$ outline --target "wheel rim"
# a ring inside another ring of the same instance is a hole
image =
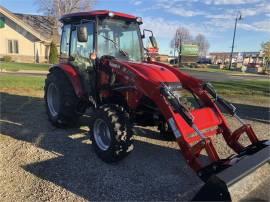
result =
[[[59,91],[55,84],[54,83],[50,83],[48,88],[47,95],[47,104],[50,112],[53,117],[54,115],[54,117],[58,115],[59,111]]]
[[[111,139],[110,131],[106,123],[106,122],[101,119],[97,119],[94,124],[93,133],[94,131],[94,137],[97,145],[101,150],[105,151],[110,147]]]

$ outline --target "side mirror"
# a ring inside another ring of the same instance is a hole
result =
[[[156,40],[154,36],[149,36],[149,39],[153,48],[158,48],[158,46]]]
[[[88,35],[87,26],[83,25],[78,25],[77,28],[77,37],[79,42],[87,42],[88,40]]]

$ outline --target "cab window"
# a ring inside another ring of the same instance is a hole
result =
[[[64,25],[62,29],[61,45],[61,47],[60,52],[61,56],[66,57],[69,55],[69,44],[70,36],[71,26],[69,23],[68,25]]]
[[[70,56],[72,56],[74,59],[79,58],[83,58],[88,60],[89,58],[90,53],[92,53],[94,49],[93,37],[94,29],[93,23],[86,23],[87,27],[88,38],[87,42],[79,42],[77,36],[77,32],[76,25],[72,31],[71,35],[71,39]]]

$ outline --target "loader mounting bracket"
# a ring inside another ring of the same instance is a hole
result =
[[[250,156],[256,153],[257,153],[269,145],[269,141],[265,140],[262,141],[260,141],[254,144],[252,144],[243,149],[239,154],[233,156],[226,159],[222,159],[218,161],[212,163],[206,166],[202,169],[197,172],[199,177],[205,182],[207,182],[212,176],[217,174],[223,171],[232,166],[232,163],[233,159],[241,159],[244,157]]]
[[[227,159],[228,160],[219,161],[220,165],[218,165],[218,162],[211,165],[203,169],[204,176],[202,178],[206,183],[199,191],[193,199],[193,201],[231,201],[239,196],[239,186],[235,186],[239,181],[241,186],[241,181],[247,176],[254,173],[262,168],[269,163],[270,159],[269,155],[270,149],[270,141],[261,141],[256,144],[251,145],[245,148],[242,153]],[[237,159],[234,164],[230,165],[230,161]],[[213,166],[219,166],[214,172]],[[240,193],[241,198],[245,196],[241,194],[243,193]]]

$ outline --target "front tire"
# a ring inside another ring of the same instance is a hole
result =
[[[131,138],[132,136],[132,127],[128,119],[129,119],[128,115],[123,108],[117,105],[105,105],[102,106],[94,112],[94,117],[90,125],[90,137],[93,143],[94,150],[100,158],[104,161],[108,163],[116,162],[121,160],[125,157],[133,150],[133,146]]]
[[[76,123],[81,115],[82,114],[77,111],[80,99],[75,94],[73,87],[68,79],[64,73],[60,70],[55,69],[47,75],[47,79],[45,81],[45,88],[44,86],[45,94],[46,110],[50,121],[54,126],[59,127],[64,127],[72,125]]]

